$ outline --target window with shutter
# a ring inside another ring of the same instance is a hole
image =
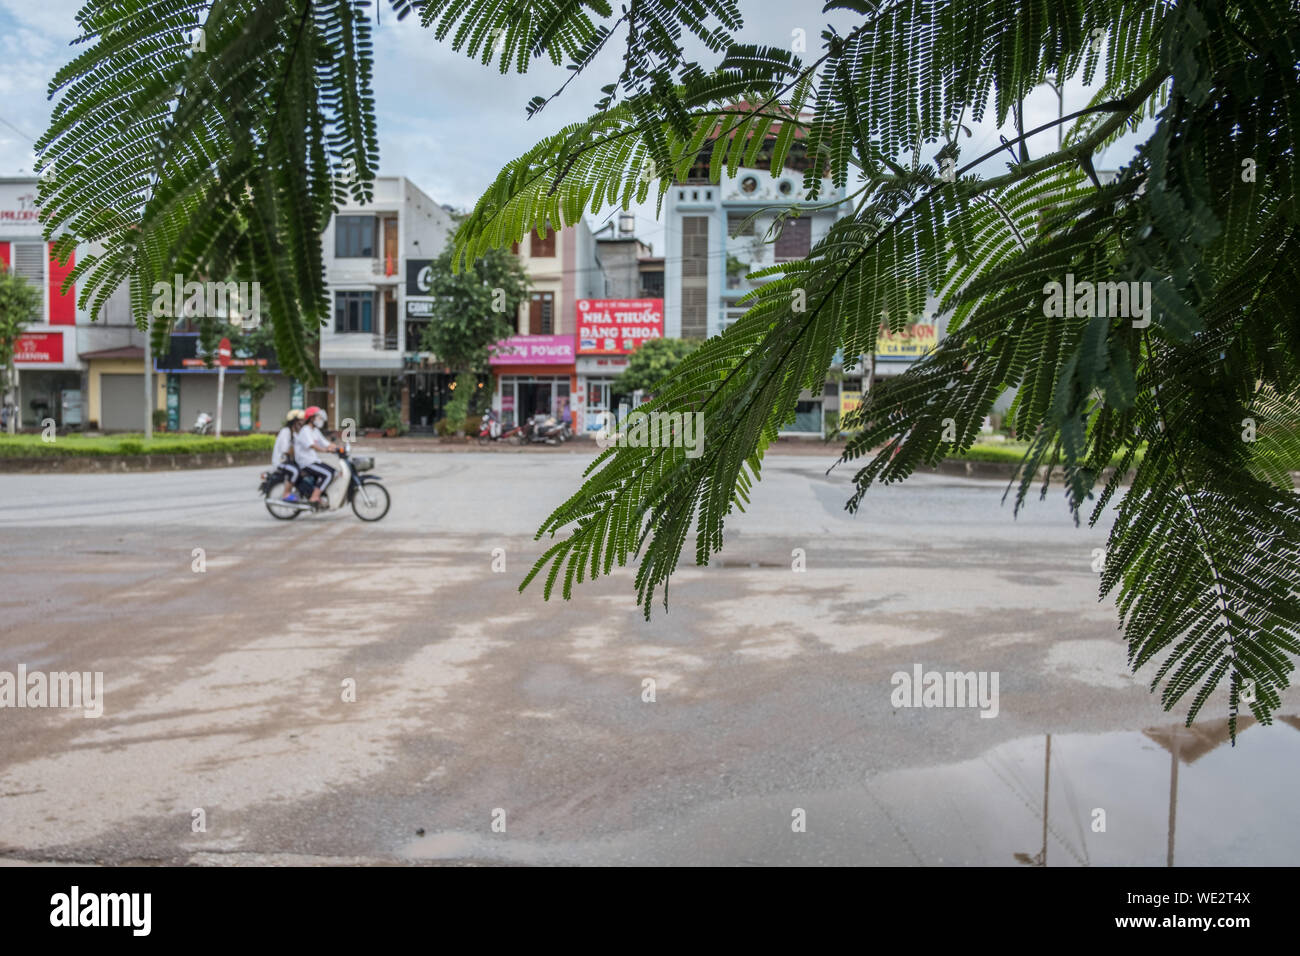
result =
[[[727,217],[727,223],[728,235],[735,237],[746,236],[751,237],[755,235],[756,222],[751,214],[740,212],[728,212]]]
[[[552,258],[556,256],[555,245],[555,231],[548,227],[544,238],[538,236],[535,232],[531,236],[531,256],[535,258]]]
[[[554,298],[553,293],[533,293],[531,297],[528,328],[527,334],[535,335],[554,334]]]
[[[708,304],[707,300],[708,254],[708,217],[694,216],[682,218],[681,334],[682,338],[703,338],[707,336]]]
[[[779,262],[801,259],[807,256],[810,250],[810,220],[806,218],[787,220],[775,242],[775,260]]]

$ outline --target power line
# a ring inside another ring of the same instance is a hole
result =
[[[36,139],[3,117],[0,117],[0,122],[7,126],[25,138],[34,143],[36,142]]]

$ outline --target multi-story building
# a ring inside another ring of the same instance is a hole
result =
[[[332,218],[323,236],[326,281],[331,299],[331,321],[320,333],[319,361],[328,383],[327,393],[310,393],[306,400],[327,406],[333,423],[351,419],[360,427],[380,427],[386,407],[399,407],[402,421],[416,429],[431,427],[438,414],[448,378],[419,353],[423,323],[429,321],[428,298],[421,299],[421,273],[442,250],[454,229],[450,212],[404,177],[378,177],[374,182],[372,202],[365,206],[345,206]]]
[[[15,364],[19,374],[15,400],[21,427],[37,427],[51,417],[59,427],[80,426],[84,420],[82,369],[77,340],[78,319],[75,290],[61,291],[62,283],[75,264],[75,256],[65,264],[54,260],[51,244],[44,240],[36,206],[38,180],[30,177],[0,179],[0,263],[40,291],[40,302],[29,326],[17,342]],[[141,392],[144,384],[137,378]]]
[[[844,205],[821,208],[843,196],[829,179],[824,179],[816,202],[806,197],[802,174],[808,163],[802,148],[792,148],[785,168],[773,175],[761,157],[770,151],[764,148],[755,168],[739,168],[734,176],[723,175],[718,183],[709,182],[707,156],[693,168],[685,181],[672,185],[666,200],[665,336],[702,339],[720,333],[747,311],[737,300],[763,280],[750,277],[753,272],[779,263],[803,258],[847,210]],[[823,395],[806,392],[800,396],[796,421],[788,431],[805,434],[823,434]],[[793,206],[802,212],[774,227],[776,218]]]
[[[107,299],[96,318],[77,305],[77,288],[61,289],[72,268],[94,247],[81,243],[65,263],[55,260],[51,244],[45,240],[37,212],[38,180],[33,177],[0,178],[0,262],[36,287],[41,295],[39,306],[16,346],[15,365],[19,373],[16,403],[21,427],[37,428],[51,418],[58,429],[144,430],[146,334],[136,329],[125,284]],[[163,400],[162,380],[150,378],[155,408]]]
[[[596,432],[606,424],[605,413],[616,413],[620,400],[628,397],[614,393],[614,380],[627,368],[628,358],[648,338],[663,337],[663,298],[664,258],[654,256],[652,248],[635,236],[635,215],[625,212],[595,233],[601,281],[600,299],[580,299],[577,304],[576,411],[574,426],[579,432]]]
[[[575,343],[577,301],[592,298],[603,290],[603,278],[591,229],[582,221],[558,232],[548,228],[543,236],[532,231],[511,249],[519,257],[531,287],[529,301],[521,305],[517,319],[518,334],[495,351],[490,360],[493,373],[493,405],[504,423],[514,423],[543,412],[567,419],[572,411],[581,415],[582,397],[578,390]]]

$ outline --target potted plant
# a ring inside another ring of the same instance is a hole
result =
[[[392,405],[386,405],[383,410],[382,426],[384,433],[387,437],[395,437],[401,433],[402,425],[400,410]]]

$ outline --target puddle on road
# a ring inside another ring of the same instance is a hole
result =
[[[1300,783],[1300,716],[1281,716],[1269,727],[1241,717],[1235,748],[1228,744],[1226,719],[1100,735],[1066,734],[1016,739],[963,763],[875,774],[855,788],[730,799],[656,821],[654,828],[582,843],[521,840],[504,834],[432,833],[403,847],[398,854],[409,859],[522,863],[728,865],[927,865],[1128,866],[1295,865],[1300,855],[1300,813],[1293,798]],[[794,808],[806,812],[806,833],[791,832]]]

